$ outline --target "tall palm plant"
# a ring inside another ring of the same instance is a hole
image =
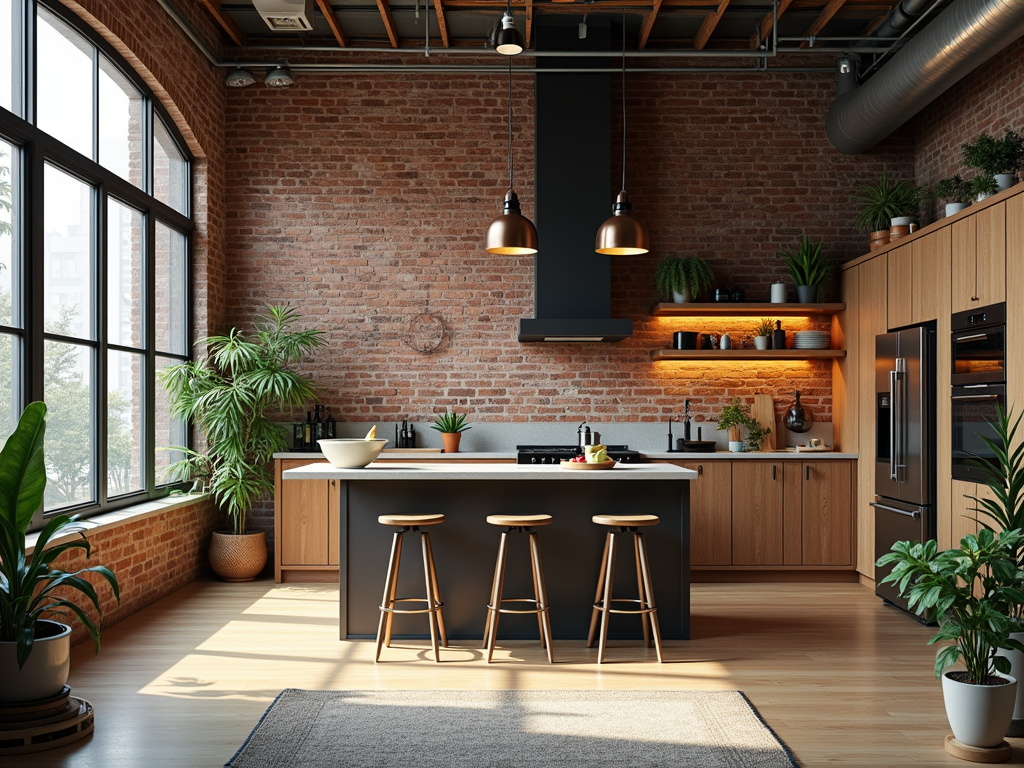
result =
[[[258,317],[251,337],[234,327],[225,335],[209,336],[198,343],[207,347],[206,357],[167,368],[160,377],[169,394],[171,415],[192,421],[207,442],[204,452],[177,447],[185,456],[167,470],[173,477],[207,477],[213,496],[230,517],[234,534],[246,533],[246,515],[256,501],[273,491],[273,482],[268,467],[274,453],[288,448],[286,432],[268,418],[267,411],[290,410],[316,397],[314,386],[293,367],[307,354],[324,345],[323,330],[292,330],[299,316],[295,308],[267,306],[267,314]]]

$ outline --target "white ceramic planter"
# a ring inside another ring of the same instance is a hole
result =
[[[1018,684],[1012,720],[1006,735],[1015,737],[1024,735],[1024,685]],[[1011,663],[1010,676],[1017,680],[1024,679],[1024,653],[1014,650],[998,649],[997,655],[1007,657]],[[1010,633],[1011,639],[1024,643],[1024,632]]]
[[[905,217],[895,217],[891,219],[891,227],[902,226],[908,226],[916,220],[915,217],[903,216]]]
[[[1007,189],[1014,185],[1017,181],[1016,175],[1011,173],[1006,173],[1004,174],[995,174],[994,178],[997,184],[998,191],[1002,191]]]
[[[0,642],[0,695],[0,702],[4,703],[37,701],[55,696],[60,693],[67,681],[70,665],[70,627],[55,621],[41,620],[36,623],[47,625],[53,636],[35,640],[30,654],[24,666],[18,670],[15,642]]]
[[[767,350],[769,345],[769,336],[755,336],[754,339],[755,348],[758,350]]]
[[[969,206],[969,203],[955,202],[945,203],[945,216],[948,217],[960,212]]]
[[[729,448],[730,452],[745,452],[745,441],[729,441]]]
[[[788,296],[788,290],[786,285],[780,281],[772,284],[770,293],[771,303],[786,303]]]
[[[1008,680],[1004,685],[988,686],[967,684],[950,679],[948,670],[942,677],[942,689],[947,716],[955,738],[965,745],[986,748],[998,746],[1002,741],[1011,722],[1016,696],[1017,683],[1014,678],[1004,675],[997,675]]]
[[[686,288],[686,290],[680,293],[681,292],[672,291],[673,299],[674,303],[688,303],[692,301],[692,296],[690,290]]]

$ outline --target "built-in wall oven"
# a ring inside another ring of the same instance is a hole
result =
[[[984,481],[984,472],[972,463],[977,460],[995,460],[994,452],[983,438],[996,439],[991,424],[997,420],[997,408],[1006,408],[1006,336],[1005,303],[954,314],[952,318],[952,374],[951,378],[952,434],[952,476],[956,479],[971,481]]]

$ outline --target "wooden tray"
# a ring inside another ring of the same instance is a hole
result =
[[[574,462],[564,460],[559,463],[563,469],[592,471],[593,470],[608,470],[613,469],[616,465],[615,460],[609,460],[604,462],[594,463]]]

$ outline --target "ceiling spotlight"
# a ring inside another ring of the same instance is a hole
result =
[[[279,66],[267,72],[264,80],[264,84],[269,87],[276,88],[281,88],[288,87],[294,84],[294,80],[286,67]]]
[[[515,26],[514,20],[511,13],[510,7],[504,12],[501,22],[501,27],[496,37],[496,41],[495,50],[500,54],[509,56],[518,54],[522,52],[524,48],[524,42],[522,36]]]
[[[240,68],[235,68],[228,73],[225,80],[226,86],[234,88],[243,88],[253,85],[257,80],[250,71]]]
[[[579,24],[578,31],[578,35],[579,39],[586,39],[588,30],[587,25],[587,14],[584,14],[583,21]]]

